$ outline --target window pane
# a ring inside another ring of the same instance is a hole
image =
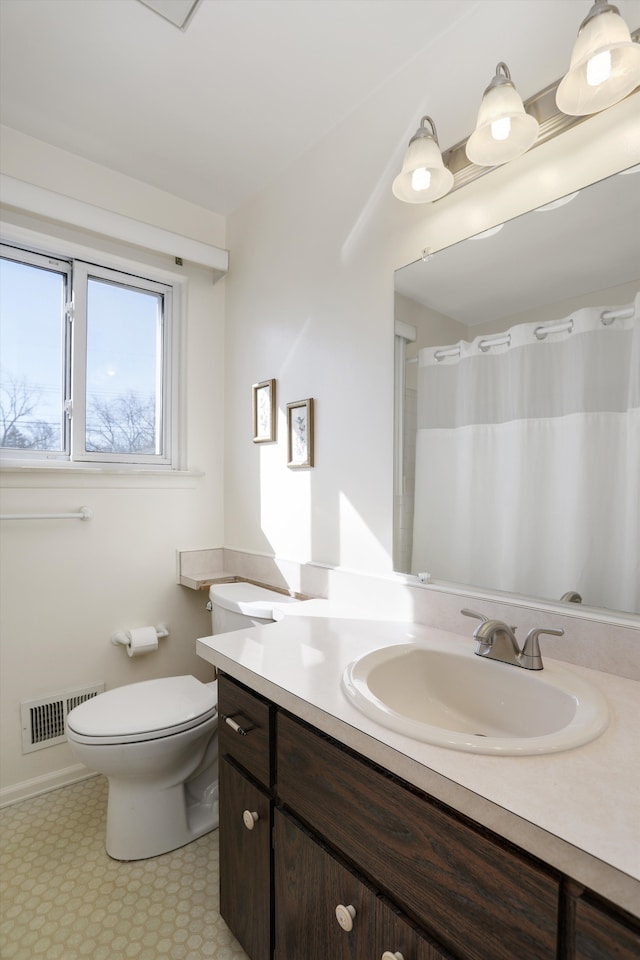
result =
[[[87,295],[86,445],[86,452],[162,455],[162,331],[163,297],[157,294],[89,277]]]
[[[65,446],[64,383],[64,347],[66,274],[2,257],[0,261],[0,332],[2,355],[0,382],[0,447],[24,450],[62,452]]]

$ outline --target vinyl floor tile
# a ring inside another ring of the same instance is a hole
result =
[[[0,957],[4,960],[196,960],[249,960],[218,914],[218,834],[217,830],[180,849],[149,860],[126,863],[112,860],[104,850],[107,786],[105,777],[96,777],[0,810],[2,870],[0,876]]]

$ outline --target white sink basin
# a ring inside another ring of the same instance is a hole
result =
[[[606,729],[609,716],[606,702],[599,692],[567,668],[547,663],[542,671],[533,671],[475,656],[471,640],[468,647],[456,643],[432,648],[411,643],[377,649],[356,659],[345,670],[342,683],[345,694],[361,712],[386,727],[412,738],[439,746],[482,754],[517,755],[552,753],[573,748],[593,740]]]

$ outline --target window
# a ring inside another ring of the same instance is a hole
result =
[[[59,259],[3,245],[0,250],[0,446],[5,457],[39,461],[57,459],[78,462],[172,465],[171,451],[173,415],[171,372],[174,367],[172,321],[172,286],[74,259]]]

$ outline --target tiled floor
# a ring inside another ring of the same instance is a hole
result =
[[[104,777],[97,777],[0,810],[2,848],[0,957],[4,960],[200,960],[248,960],[218,914],[218,835],[217,830],[178,850],[149,860],[126,863],[110,860],[104,849],[107,785]]]

